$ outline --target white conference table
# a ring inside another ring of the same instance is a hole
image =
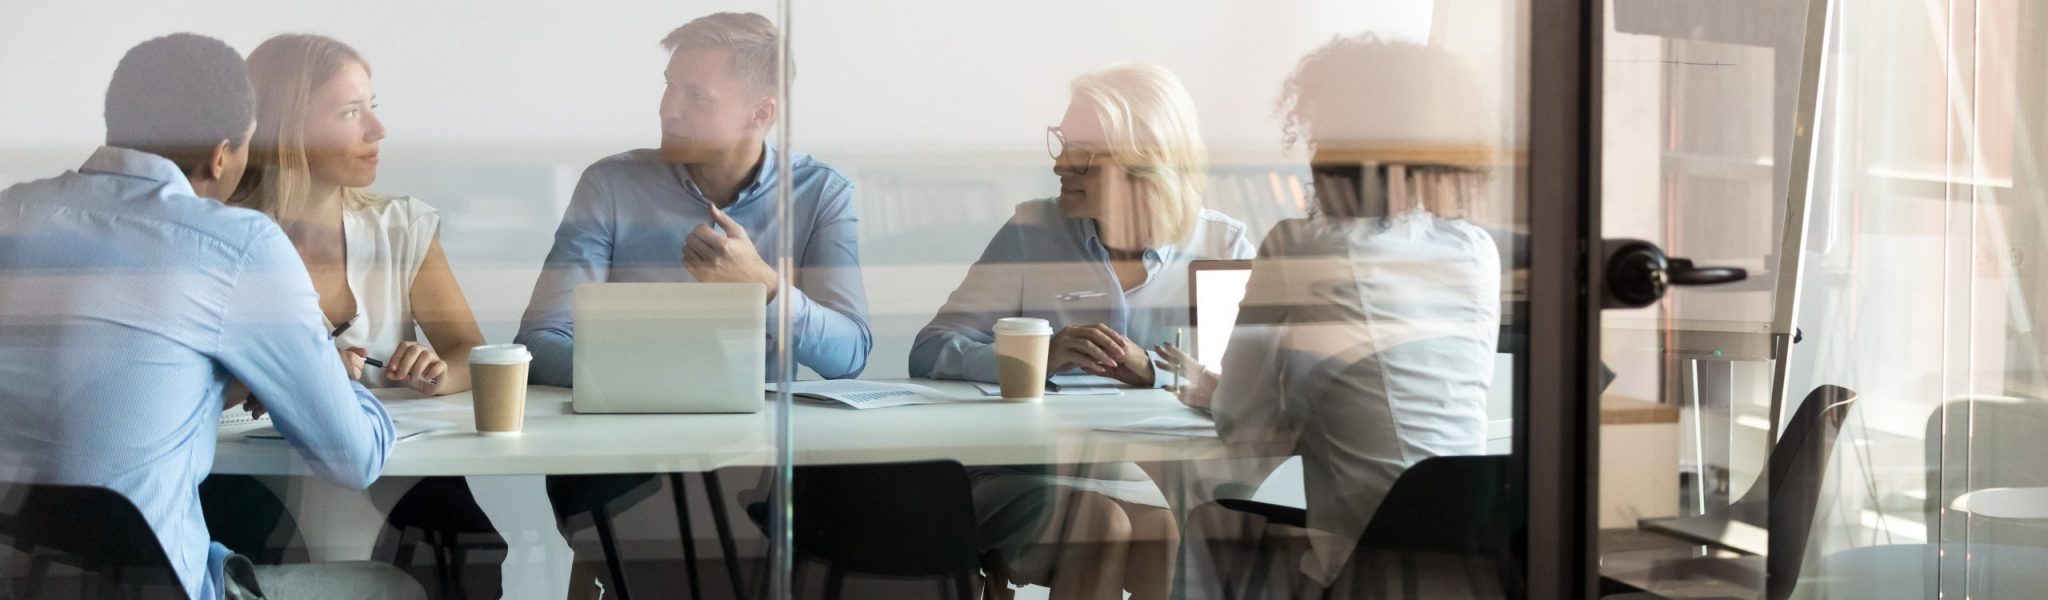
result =
[[[1155,416],[1195,414],[1168,392],[1155,389],[1124,389],[1121,395],[1050,396],[1038,402],[1013,403],[985,397],[972,384],[957,381],[895,380],[928,386],[959,398],[962,402],[859,410],[797,400],[791,410],[791,458],[796,465],[854,464],[949,459],[968,465],[1043,464],[1173,461],[1226,457],[1245,453],[1215,439],[1097,430]],[[424,419],[453,423],[455,427],[398,443],[388,456],[383,474],[390,477],[678,472],[701,472],[729,466],[768,466],[776,464],[773,402],[756,414],[635,414],[581,415],[571,412],[568,388],[530,386],[524,432],[517,436],[482,436],[475,433],[469,393],[433,398],[389,399],[385,404],[395,420]],[[289,444],[243,440],[246,429],[222,429],[218,442],[213,473],[282,476],[309,473]]]
[[[775,465],[774,419],[780,410],[770,402],[757,414],[646,414],[580,415],[572,412],[568,388],[530,386],[524,430],[519,436],[480,436],[476,432],[468,393],[423,399],[402,391],[379,390],[395,420],[424,419],[452,423],[454,427],[396,444],[388,456],[381,481],[366,493],[343,491],[314,476],[287,443],[244,441],[248,427],[224,428],[218,440],[213,473],[259,476],[285,499],[315,561],[360,560],[370,556],[386,512],[411,485],[412,478],[432,476],[509,476],[469,480],[481,507],[509,538],[505,572],[507,596],[561,598],[567,587],[567,545],[555,534],[540,475],[615,473],[705,472],[724,467]],[[1168,463],[1215,458],[1269,456],[1271,452],[1209,438],[1099,431],[1150,417],[1195,414],[1165,390],[1125,388],[1120,395],[1049,396],[1038,402],[1012,403],[986,397],[969,382],[923,380],[883,380],[922,384],[954,396],[961,402],[858,410],[797,400],[791,408],[791,458],[796,466],[949,460],[968,465],[1109,463],[1113,462]],[[1158,483],[1174,498],[1179,474]]]

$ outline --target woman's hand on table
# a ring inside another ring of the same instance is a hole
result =
[[[385,365],[384,376],[387,380],[400,383],[406,387],[429,396],[438,395],[448,368],[447,363],[432,350],[416,342],[408,341],[399,344]]]
[[[1048,373],[1056,373],[1071,368],[1078,368],[1090,374],[1112,378],[1137,387],[1151,387],[1154,381],[1153,370],[1148,354],[1134,342],[1105,324],[1070,325],[1056,332],[1051,341]]]

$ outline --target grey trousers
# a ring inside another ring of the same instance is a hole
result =
[[[302,598],[427,600],[425,590],[412,578],[402,571],[388,564],[372,562],[348,562],[278,565],[254,565],[241,555],[232,555],[227,560],[224,570],[226,599],[231,600],[293,600]]]

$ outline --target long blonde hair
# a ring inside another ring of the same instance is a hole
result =
[[[1208,153],[1201,136],[1194,102],[1176,75],[1161,67],[1144,62],[1114,65],[1076,77],[1071,84],[1074,100],[1088,99],[1106,134],[1108,155],[1132,177],[1141,220],[1140,234],[1146,247],[1157,247],[1186,240],[1203,208],[1202,198],[1208,186]]]
[[[266,40],[247,56],[249,80],[255,92],[257,121],[247,171],[229,201],[234,205],[258,210],[278,221],[288,210],[305,201],[313,185],[305,149],[304,118],[310,111],[314,93],[350,63],[359,64],[368,72],[369,65],[355,49],[335,39],[311,34],[282,34]],[[343,200],[349,207],[378,201],[382,198],[362,188],[342,188]]]

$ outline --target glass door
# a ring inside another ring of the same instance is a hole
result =
[[[895,393],[904,404],[863,408],[861,397],[787,404],[789,462],[779,591],[930,596],[981,591],[1020,597],[1285,597],[1329,591],[1340,597],[1400,593],[1430,597],[1583,597],[1591,591],[1591,397],[1600,380],[1588,240],[1597,241],[1597,6],[1573,0],[1437,2],[1176,3],[874,6],[795,1],[785,7],[794,64],[782,139],[816,174],[848,189],[851,265],[779,265],[798,291],[839,269],[859,272],[861,336],[805,327],[795,314],[783,364],[800,368],[790,389]],[[868,348],[862,369],[827,371],[805,362],[806,334]],[[782,208],[799,233],[824,222],[799,189]]]

